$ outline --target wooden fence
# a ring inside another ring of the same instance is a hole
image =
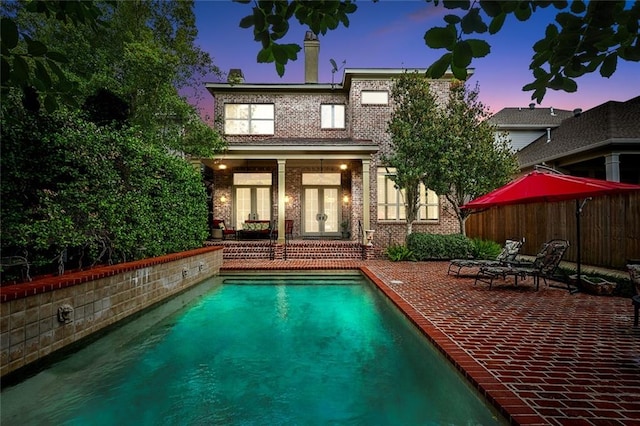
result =
[[[576,216],[576,200],[572,201],[526,204],[492,208],[470,216],[466,223],[467,236],[493,240],[502,244],[508,238],[526,238],[521,253],[535,255],[545,241],[556,238],[566,239],[571,243],[564,259],[573,262],[577,261]],[[581,235],[581,264],[613,268],[623,268],[629,259],[640,259],[640,192],[626,194],[595,197],[585,203],[580,219]]]

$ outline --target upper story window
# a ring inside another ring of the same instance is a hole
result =
[[[225,104],[224,118],[225,120],[225,134],[250,135],[270,135],[274,134],[274,117],[275,113],[273,104]]]
[[[345,129],[345,105],[341,104],[322,104],[321,107],[321,129]]]
[[[394,181],[390,178],[395,174],[395,169],[391,168],[380,167],[377,171],[378,213],[378,220],[385,220],[406,221],[405,190],[397,188]],[[417,220],[426,221],[439,220],[439,198],[435,192],[426,188],[423,184],[420,184],[420,203]]]
[[[389,96],[387,91],[361,91],[361,104],[382,105],[386,105],[389,103],[388,96]]]

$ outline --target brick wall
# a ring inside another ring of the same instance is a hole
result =
[[[405,238],[405,223],[377,222],[377,169],[384,154],[391,151],[391,140],[387,130],[393,105],[362,105],[360,93],[364,90],[387,91],[391,102],[391,80],[358,79],[353,77],[348,95],[341,91],[332,92],[242,93],[220,93],[216,95],[215,111],[216,117],[224,118],[224,103],[275,103],[275,138],[352,138],[358,140],[371,140],[379,146],[379,152],[371,157],[370,182],[370,210],[371,228],[376,230],[373,242],[379,247],[385,247],[392,243],[396,244],[403,243]],[[363,195],[362,190],[362,164],[358,161],[353,161],[348,171],[342,173],[343,194],[349,196],[349,203],[342,206],[342,218],[349,220],[353,240],[359,240],[358,220],[362,220]],[[301,236],[301,177],[303,172],[320,171],[313,168],[296,168],[286,166],[286,194],[291,198],[286,207],[287,219],[294,219],[294,236]],[[447,206],[445,197],[441,197],[440,219],[434,222],[414,224],[413,231],[446,234],[459,232],[459,226],[455,216]],[[346,130],[320,130],[320,107],[322,103],[346,103]],[[214,216],[228,220],[232,217],[231,204],[228,200],[226,205],[218,205],[220,196],[224,195],[231,201],[231,172],[215,172],[215,179]],[[431,81],[432,89],[439,103],[444,105],[448,98],[450,82],[446,80]],[[251,143],[272,138],[263,136],[226,136],[227,141],[234,144]],[[273,220],[277,220],[277,180],[274,174],[273,199]],[[219,119],[215,122],[219,131],[223,131],[223,120]],[[274,160],[273,173],[278,168]]]
[[[1,332],[0,373],[2,377],[16,371],[153,305],[173,296],[218,273],[222,264],[223,250],[219,247],[210,247],[145,260],[92,269],[60,276],[37,279],[29,283],[8,286],[0,288],[2,303],[0,317]],[[65,309],[69,309],[68,322],[61,321],[60,316]]]
[[[224,128],[224,103],[275,103],[275,132],[274,137],[279,138],[349,138],[349,129],[320,129],[320,105],[329,103],[340,104],[346,104],[346,97],[344,93],[336,91],[325,93],[298,93],[292,94],[286,93],[223,93],[217,94],[214,109],[215,117],[220,118],[215,123],[215,127],[222,135]],[[248,136],[229,135],[225,137],[228,142],[235,143],[251,143],[265,139],[265,135]],[[345,111],[346,119],[349,122],[349,111]]]

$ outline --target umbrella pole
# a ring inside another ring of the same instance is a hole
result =
[[[581,289],[581,244],[580,246],[581,234],[580,219],[582,211],[582,208],[586,199],[583,202],[581,207],[580,200],[576,199],[576,236],[577,260],[576,264],[577,268],[577,279],[576,283],[577,289]]]
[[[576,237],[577,245],[576,243],[577,253],[577,260],[576,264],[577,268],[577,290],[581,290],[581,231],[580,222],[582,211],[587,201],[591,199],[591,197],[586,197],[581,204],[579,199],[576,199]]]

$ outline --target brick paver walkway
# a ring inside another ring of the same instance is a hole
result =
[[[362,268],[378,286],[394,300],[483,394],[515,424],[574,425],[640,425],[640,329],[632,327],[633,313],[630,299],[569,293],[565,290],[542,286],[537,293],[530,281],[518,285],[498,283],[490,291],[486,285],[475,285],[472,277],[455,278],[446,274],[447,262],[330,261],[244,261],[224,261],[223,270],[250,269],[347,269]]]

